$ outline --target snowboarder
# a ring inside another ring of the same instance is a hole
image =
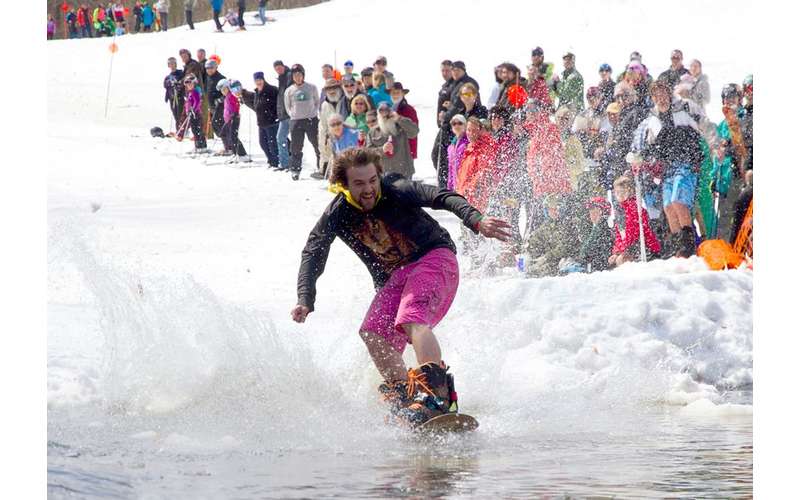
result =
[[[348,149],[335,160],[330,183],[338,194],[328,206],[311,232],[302,254],[297,286],[298,302],[290,313],[294,321],[302,324],[314,309],[317,280],[324,270],[331,244],[337,236],[354,251],[369,269],[378,291],[359,330],[376,367],[385,381],[379,388],[393,415],[412,425],[419,425],[433,417],[458,410],[452,375],[442,359],[440,346],[432,330],[445,316],[456,293],[459,277],[456,248],[450,236],[422,207],[448,210],[460,218],[469,229],[486,237],[504,240],[509,238],[510,224],[498,219],[485,217],[458,194],[395,175],[382,176],[381,154],[367,149]],[[401,355],[409,342],[413,346],[419,366],[407,370]]]

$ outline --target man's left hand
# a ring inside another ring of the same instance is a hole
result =
[[[502,241],[507,241],[512,237],[511,230],[511,225],[507,222],[503,220],[491,217],[485,217],[478,223],[478,232],[485,237],[498,239]]]

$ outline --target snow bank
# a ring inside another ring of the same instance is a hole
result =
[[[577,53],[577,67],[590,83],[600,62],[609,62],[618,72],[631,50],[639,50],[653,73],[665,69],[671,48],[682,47],[687,60],[699,57],[712,81],[712,92],[752,71],[752,45],[740,43],[734,31],[719,31],[710,44],[707,30],[664,33],[665,19],[636,2],[621,2],[611,22],[609,9],[597,3],[567,2],[536,5],[536,17],[557,19],[569,11],[571,32],[560,22],[536,22],[536,37],[531,40],[531,13],[511,14],[495,2],[405,2],[394,20],[412,33],[368,42],[362,37],[345,37],[336,44],[320,41],[330,27],[385,20],[387,4],[363,0],[338,0],[298,11],[275,12],[278,22],[239,33],[213,34],[209,23],[198,23],[195,33],[173,28],[166,33],[122,37],[115,58],[109,119],[103,118],[109,39],[48,42],[48,291],[48,402],[53,409],[98,405],[111,412],[178,415],[180,421],[209,421],[209,415],[235,416],[244,427],[281,429],[279,435],[316,434],[322,441],[336,434],[335,419],[372,418],[361,410],[373,402],[378,378],[355,332],[373,293],[367,270],[340,242],[335,244],[320,284],[318,309],[304,326],[289,321],[300,252],[309,230],[331,196],[317,184],[258,169],[237,170],[177,157],[191,145],[150,139],[146,131],[155,124],[167,127],[169,116],[161,85],[168,57],[184,47],[221,54],[223,73],[246,83],[256,69],[270,73],[273,59],[304,63],[310,81],[320,84],[318,69],[323,63],[353,59],[359,69],[382,53],[419,112],[422,128],[418,174],[429,181],[435,175],[426,157],[435,133],[433,117],[440,59],[463,59],[488,96],[494,64],[507,59],[524,66],[534,45],[543,45],[549,62],[568,50]],[[466,272],[452,311],[437,330],[466,408],[520,423],[546,418],[555,423],[599,409],[686,404],[685,412],[708,412],[709,404],[725,404],[724,390],[752,385],[752,274],[746,271],[709,272],[698,258],[626,265],[617,271],[530,281],[514,274],[481,279]],[[672,8],[714,21],[716,26],[736,24],[739,9],[679,1]],[[241,132],[244,143],[262,162],[253,117],[245,109]],[[481,24],[507,27],[500,45],[478,35]],[[299,411],[320,417],[314,429],[287,416]],[[460,230],[452,215],[436,214],[455,237]],[[474,26],[457,44],[453,39],[454,27]]]

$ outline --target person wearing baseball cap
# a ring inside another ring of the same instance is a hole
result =
[[[385,56],[378,56],[373,64],[374,73],[378,74],[382,74],[385,72],[387,64],[387,60]]]
[[[681,75],[682,76],[689,73],[689,70],[683,66],[683,55],[681,50],[676,49],[671,52],[671,61],[670,68],[666,70],[659,75],[658,80],[666,81],[669,85],[671,90],[674,90],[676,85],[680,82]]]
[[[615,83],[612,77],[612,69],[610,65],[606,63],[600,64],[599,71],[600,81],[597,85],[601,98],[600,104],[598,105],[598,109],[602,111],[613,101],[613,98]]]
[[[533,75],[534,77],[544,79],[548,86],[551,90],[550,95],[551,100],[555,100],[555,95],[552,89],[552,80],[554,72],[554,64],[549,62],[544,62],[544,53],[542,48],[538,46],[532,50],[531,57],[531,65],[528,67],[529,75]]]
[[[353,77],[356,80],[360,79],[359,78],[359,74],[353,71],[354,67],[354,63],[350,60],[346,60],[343,67],[344,68],[344,72],[343,77],[348,75]]]
[[[603,197],[596,196],[591,198],[586,202],[585,207],[588,211],[588,215],[593,227],[581,246],[577,261],[582,264],[587,272],[601,271],[609,268],[609,262],[614,242],[614,234],[608,226],[607,220],[611,213],[611,204]]]
[[[566,106],[577,112],[583,111],[584,106],[583,100],[584,88],[582,76],[575,67],[575,57],[573,53],[568,52],[562,57],[564,69],[560,77],[556,75],[553,80],[553,84],[558,100],[558,108]]]

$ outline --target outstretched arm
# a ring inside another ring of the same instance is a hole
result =
[[[330,213],[327,209],[309,235],[306,245],[302,252],[302,258],[298,276],[297,292],[298,300],[297,306],[292,311],[292,318],[298,322],[303,322],[307,314],[314,310],[314,304],[316,293],[316,281],[324,271],[331,243],[335,237],[330,221]]]
[[[399,178],[392,183],[398,193],[408,201],[418,206],[431,208],[437,210],[447,210],[461,219],[465,226],[486,237],[499,239],[506,242],[511,236],[510,230],[511,226],[505,221],[491,217],[485,217],[462,196],[458,193],[419,182],[409,181],[404,178]]]

